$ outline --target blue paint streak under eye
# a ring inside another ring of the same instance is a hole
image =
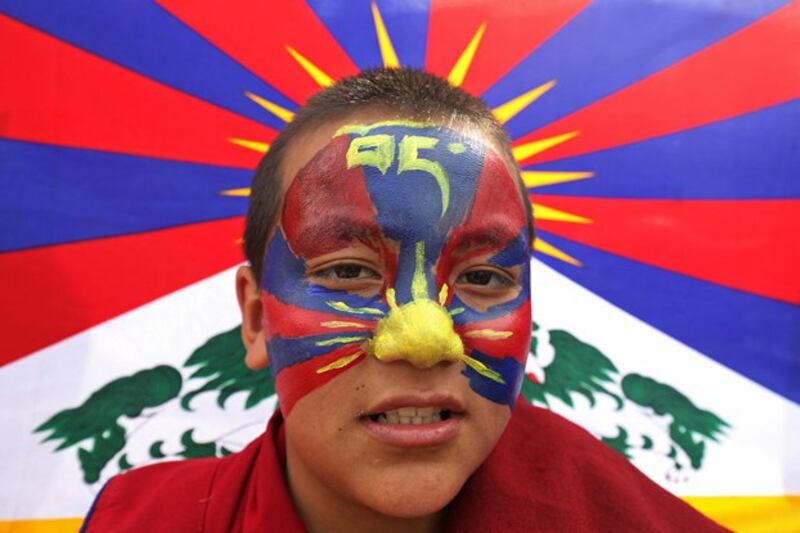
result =
[[[458,308],[462,308],[465,310],[452,316],[454,323],[458,325],[464,325],[496,318],[509,314],[516,309],[530,300],[530,270],[529,263],[526,262],[522,267],[520,273],[520,290],[516,297],[509,301],[489,307],[486,311],[480,311],[471,307],[466,303],[456,294],[448,307],[451,311]]]
[[[344,291],[330,289],[314,284],[309,283],[305,276],[306,268],[304,261],[293,254],[281,232],[277,232],[268,244],[267,257],[262,278],[262,286],[264,290],[282,302],[305,309],[331,313],[346,318],[356,318],[370,320],[380,319],[380,315],[350,313],[336,310],[328,305],[329,301],[341,302],[353,308],[369,307],[379,309],[385,313],[388,312],[388,307],[382,300],[382,294],[371,297],[358,296]]]
[[[502,384],[483,376],[468,366],[461,373],[468,378],[470,387],[478,394],[498,404],[503,404],[513,407],[520,392],[524,373],[524,367],[511,357],[499,359],[488,356],[475,349],[470,355],[475,359],[483,363],[500,374],[506,383]]]

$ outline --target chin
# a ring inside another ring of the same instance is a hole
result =
[[[416,518],[428,516],[441,511],[455,498],[466,480],[464,475],[456,475],[444,468],[432,467],[428,464],[410,465],[405,464],[402,472],[391,472],[383,476],[376,476],[370,490],[363,491],[359,498],[364,505],[384,515],[400,518]]]

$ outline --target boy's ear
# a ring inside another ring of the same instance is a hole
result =
[[[265,368],[269,361],[266,348],[262,317],[263,313],[259,287],[249,266],[240,266],[236,274],[236,292],[242,318],[241,334],[243,343],[246,349],[245,364],[253,370],[259,370]]]

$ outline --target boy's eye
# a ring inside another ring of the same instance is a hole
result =
[[[456,283],[464,285],[483,287],[490,289],[501,289],[513,286],[514,282],[506,275],[498,271],[487,269],[475,269],[463,273],[456,279]]]
[[[366,278],[379,279],[380,275],[368,268],[357,264],[340,264],[315,272],[312,276],[327,279],[364,279]]]
[[[373,292],[378,290],[382,284],[382,277],[377,271],[358,263],[339,263],[333,265],[321,268],[308,274],[307,277],[312,283],[326,287],[335,290],[342,290],[356,292],[361,292],[366,291]]]

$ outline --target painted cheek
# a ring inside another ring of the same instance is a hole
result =
[[[364,358],[363,343],[370,338],[376,323],[376,315],[357,311],[367,309],[380,313],[380,308],[369,306],[376,303],[354,298],[309,285],[302,279],[271,280],[264,284],[265,289],[262,293],[265,337],[271,369],[282,411],[287,415],[298,400],[313,390],[329,382],[339,374],[359,363]],[[266,289],[267,285],[280,287],[280,298]]]
[[[287,415],[298,400],[364,359],[363,343],[371,337],[377,320],[387,310],[379,297],[365,298],[311,284],[306,280],[306,260],[350,246],[355,239],[383,251],[380,229],[375,221],[374,210],[365,186],[363,172],[359,169],[347,169],[345,155],[349,142],[347,137],[338,137],[321,149],[297,175],[287,191],[280,226],[268,244],[262,286],[263,315],[270,366],[283,413]]]
[[[529,277],[529,252],[527,232],[527,218],[521,204],[518,188],[499,157],[488,151],[472,207],[463,223],[454,230],[444,249],[436,271],[437,280],[446,280],[451,276],[454,265],[468,261],[472,258],[489,255],[486,263],[502,268],[521,266],[520,279],[521,288],[516,297],[483,310],[473,309],[456,295],[448,304],[452,307],[463,307],[464,311],[455,316],[456,330],[462,339],[467,354],[501,374],[504,383],[484,379],[470,368],[463,370],[473,391],[491,401],[513,407],[521,387],[530,344],[531,311]],[[460,247],[471,239],[478,238],[466,252],[458,253]],[[511,206],[506,211],[498,212],[498,205]],[[490,237],[485,245],[481,243],[482,236]]]
[[[531,311],[530,300],[528,300],[511,311],[496,318],[484,321],[477,321],[457,326],[456,330],[462,338],[467,351],[478,350],[484,354],[499,359],[509,355],[524,366],[526,362],[529,349],[531,332]]]

